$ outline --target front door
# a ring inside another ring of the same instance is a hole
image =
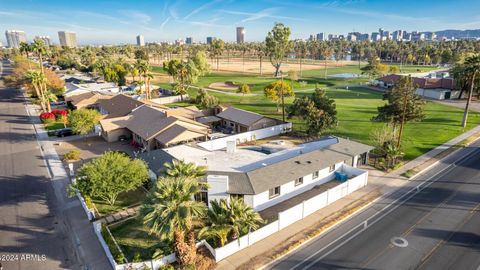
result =
[[[444,99],[450,99],[451,97],[451,92],[445,92],[444,97]]]

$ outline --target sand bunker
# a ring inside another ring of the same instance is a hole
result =
[[[238,84],[231,81],[226,81],[228,82],[216,82],[209,85],[209,88],[223,90],[231,91],[233,90],[237,90],[241,84]],[[254,85],[252,84],[248,84],[250,87],[251,89]]]

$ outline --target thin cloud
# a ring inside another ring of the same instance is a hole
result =
[[[275,15],[275,12],[278,11],[278,8],[267,8],[255,13],[238,11],[226,10],[220,10],[218,11],[233,15],[237,15],[246,16],[246,18],[242,19],[241,22],[246,22],[259,20],[265,18],[282,19],[291,20],[306,21],[303,19],[294,17]]]
[[[133,21],[138,22],[139,22],[145,25],[149,24],[151,20],[151,16],[149,16],[149,15],[139,11],[125,10],[119,10],[119,13],[131,18]]]
[[[192,16],[214,5],[218,3],[222,2],[222,0],[215,0],[208,2],[193,10],[182,19],[187,20]]]
[[[171,17],[167,17],[161,24],[160,27],[160,29],[162,32],[166,24],[170,21]]]

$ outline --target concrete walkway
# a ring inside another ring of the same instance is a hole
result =
[[[67,187],[71,182],[62,162],[55,149],[53,144],[56,140],[51,140],[48,135],[39,119],[39,107],[30,103],[29,99],[25,96],[25,106],[31,121],[35,129],[41,150],[57,199],[62,206],[60,210],[68,222],[67,227],[69,228],[68,235],[72,238],[72,242],[76,243],[76,247],[79,259],[83,264],[85,269],[113,269],[105,254],[104,250],[99,242],[91,224],[77,197],[67,198]]]
[[[339,219],[344,214],[344,210],[354,204],[365,203],[381,196],[385,196],[394,192],[405,186],[410,181],[405,177],[400,175],[413,168],[424,170],[436,164],[438,160],[433,158],[450,147],[475,134],[480,132],[480,125],[465,133],[426,153],[409,162],[397,170],[389,173],[384,173],[369,167],[369,184],[365,187],[333,203],[309,216],[258,242],[253,245],[230,256],[218,263],[216,269],[247,269],[252,267],[260,255],[262,257],[269,256],[273,259],[276,254],[271,254],[273,249],[284,246],[287,243],[302,240],[302,236],[307,236],[309,231],[319,225],[322,221],[332,219]]]

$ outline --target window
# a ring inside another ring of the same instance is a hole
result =
[[[315,171],[313,174],[312,178],[315,179],[319,177],[319,171]]]
[[[280,186],[276,186],[278,187],[275,187],[271,189],[269,189],[269,199],[275,198],[276,197],[280,195]]]
[[[335,163],[333,166],[332,164],[329,168],[329,172],[333,172],[335,169]]]
[[[204,202],[207,206],[208,204],[208,192],[206,191],[202,191],[194,195],[194,197],[195,201],[200,202]]]
[[[303,184],[303,177],[299,177],[301,178],[297,178],[295,181],[295,186],[297,186]]]

